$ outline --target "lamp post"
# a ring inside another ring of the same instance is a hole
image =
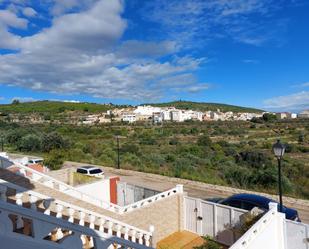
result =
[[[281,168],[281,161],[283,157],[285,150],[285,145],[281,143],[279,139],[278,139],[276,143],[273,146],[273,151],[277,159],[278,165],[278,176],[279,194],[279,200],[280,204],[279,207],[279,211],[282,212],[282,206],[283,208],[282,201],[282,185]]]

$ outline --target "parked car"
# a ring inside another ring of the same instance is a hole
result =
[[[92,166],[83,166],[78,168],[77,168],[76,172],[82,174],[86,175],[91,176],[99,177],[104,175],[104,173],[100,168]]]
[[[31,158],[33,159],[29,159],[27,165],[32,164],[39,164],[43,165],[43,159],[41,158]]]
[[[273,202],[277,203],[277,202],[273,200],[263,196],[252,194],[248,194],[244,193],[242,194],[236,194],[225,199],[221,198],[217,198],[209,199],[207,200],[210,201],[215,202],[220,204],[230,206],[247,210],[251,210],[255,207],[257,207],[265,211],[269,209],[268,203]],[[297,210],[283,206],[282,211],[284,213],[285,213],[287,219],[296,221],[300,221]],[[278,208],[279,210],[279,206],[278,204]]]

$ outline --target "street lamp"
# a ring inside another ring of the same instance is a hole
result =
[[[278,176],[279,194],[279,203],[280,201],[279,211],[282,212],[282,206],[283,208],[282,201],[282,188],[281,171],[281,161],[283,157],[285,150],[285,145],[280,142],[280,140],[276,140],[278,141],[273,145],[273,151],[277,159],[278,163]]]

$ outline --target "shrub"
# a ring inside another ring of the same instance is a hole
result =
[[[21,151],[29,151],[27,152],[34,151],[40,151],[42,146],[42,142],[41,137],[38,136],[34,134],[29,134],[23,137],[22,138],[19,143],[18,148]]]
[[[211,146],[212,142],[209,136],[205,135],[203,135],[199,137],[197,143],[199,146]]]
[[[44,134],[42,141],[42,147],[43,151],[48,152],[54,149],[61,149],[69,147],[69,141],[64,139],[61,135],[56,132],[50,132],[52,133]]]
[[[62,168],[64,162],[63,155],[58,151],[51,151],[48,156],[44,159],[44,165],[45,165],[52,170],[57,170]]]

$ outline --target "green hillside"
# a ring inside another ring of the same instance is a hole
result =
[[[115,106],[107,104],[85,103],[87,102],[79,103],[66,102],[56,101],[37,101],[33,102],[27,102],[23,103],[11,104],[0,105],[0,113],[8,113],[6,112],[13,113],[34,113],[32,112],[41,113],[48,113],[52,114],[61,113],[68,111],[77,111],[94,113],[107,111],[107,110],[115,108]]]
[[[231,105],[216,103],[205,103],[201,102],[181,101],[174,101],[172,102],[148,104],[151,105],[161,107],[168,107],[173,106],[179,109],[187,109],[203,111],[215,111],[218,109],[223,112],[233,111],[234,112],[255,112],[260,113],[258,112],[263,112],[263,110],[253,108],[243,107]]]
[[[0,113],[18,113],[22,114],[33,113],[45,113],[54,114],[72,111],[76,111],[93,113],[104,112],[110,109],[127,107],[127,105],[98,104],[85,102],[79,103],[66,102],[56,101],[49,101],[45,100],[43,101],[27,102],[23,103],[7,104],[0,105]],[[262,112],[262,110],[224,104],[212,103],[193,102],[187,101],[174,101],[176,102],[159,103],[149,104],[154,106],[165,107],[173,106],[179,109],[189,109],[203,111],[209,111],[207,110],[215,111],[219,109],[224,112],[230,111],[237,112]]]

